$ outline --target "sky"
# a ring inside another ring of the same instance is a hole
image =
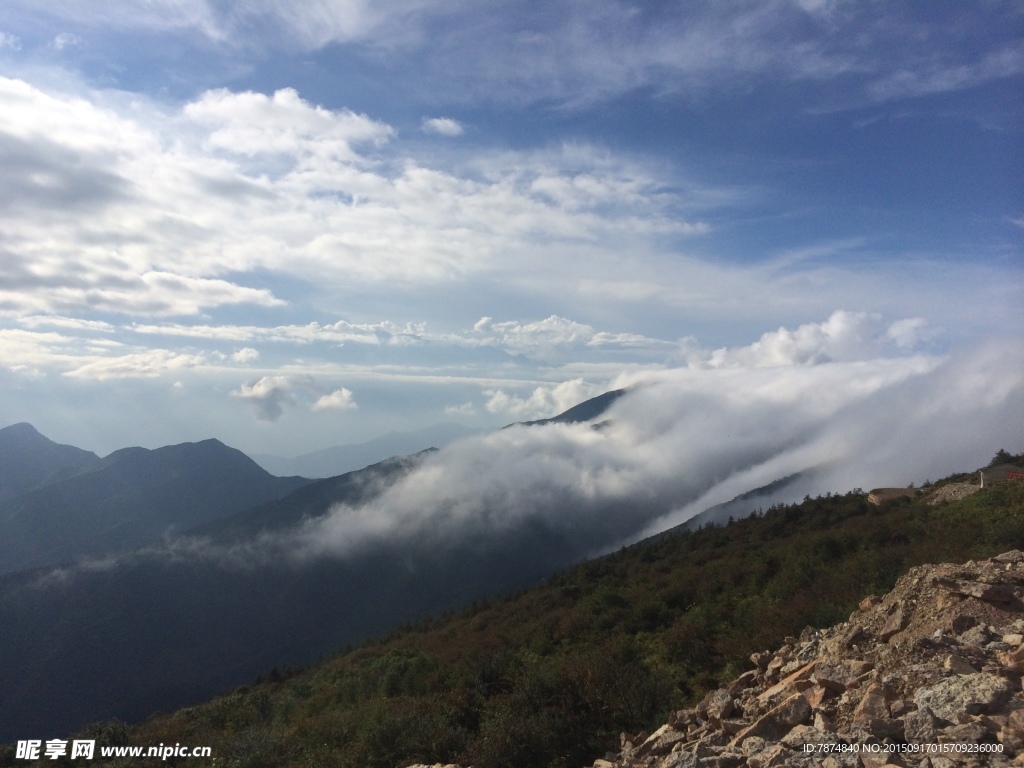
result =
[[[589,432],[551,432],[529,450],[561,456],[568,435],[580,462],[570,473],[575,496],[596,475],[636,490],[651,476],[628,469],[640,461],[687,504],[723,501],[733,489],[712,470],[693,471],[704,480],[684,492],[667,480],[700,463],[685,435],[737,457],[722,435],[743,421],[752,435],[737,465],[751,483],[814,462],[795,447],[838,461],[876,445],[905,416],[913,428],[891,448],[905,456],[911,439],[945,446],[934,461],[953,472],[956,450],[985,458],[1024,432],[1024,400],[1024,8],[1017,2],[926,3],[777,0],[717,3],[308,0],[104,2],[6,0],[0,14],[0,426],[28,420],[49,438],[105,454],[130,444],[151,447],[215,437],[244,451],[291,455],[448,421],[483,429],[554,414],[609,388],[630,385],[649,394],[617,403],[623,428],[595,443]],[[470,456],[512,439],[508,433],[447,453],[465,483]],[[853,485],[893,464],[881,456],[832,481]],[[923,458],[892,471],[894,483],[930,471]],[[402,520],[401,488],[375,520]],[[642,405],[676,425],[666,443]],[[691,400],[716,410],[714,418],[689,409]]]

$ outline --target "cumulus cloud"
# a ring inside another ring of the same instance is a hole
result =
[[[305,102],[294,89],[286,88],[269,95],[252,92],[234,93],[224,89],[208,92],[185,107],[183,116],[210,129],[205,141],[207,147],[242,155],[283,155],[301,160],[312,157],[322,161],[353,161],[362,159],[353,146],[366,143],[379,145],[395,135],[392,127],[347,110],[330,110]]]
[[[346,388],[341,388],[318,398],[312,406],[312,410],[316,411],[325,410],[349,410],[357,408],[352,392]]]
[[[810,323],[799,326],[795,331],[785,328],[763,334],[760,340],[747,347],[715,350],[707,362],[711,367],[803,365],[826,362],[862,360],[915,349],[924,341],[934,336],[935,332],[923,318],[908,318],[889,323],[881,315],[838,310],[822,323]]]
[[[455,137],[460,136],[464,133],[464,129],[461,123],[451,118],[443,117],[438,118],[425,118],[422,120],[421,127],[424,132],[436,134],[449,137]]]
[[[251,347],[245,347],[231,354],[231,359],[236,362],[244,364],[253,362],[259,358],[259,352],[255,349]]]
[[[296,386],[309,386],[312,381],[309,377],[298,378],[289,376],[264,376],[253,381],[242,385],[239,389],[232,392],[232,396],[249,402],[255,407],[258,419],[269,421],[277,421],[283,413],[283,405],[295,403],[295,399],[293,391]]]
[[[5,183],[1,192],[0,308],[31,315],[105,311],[137,315],[196,315],[213,308],[243,304],[270,308],[284,304],[271,290],[245,285],[245,275],[263,269],[306,279],[314,273],[324,290],[345,293],[370,284],[394,286],[479,279],[504,281],[507,265],[515,262],[520,280],[566,260],[549,256],[570,245],[591,249],[591,274],[619,266],[620,247],[646,237],[687,234],[694,226],[653,168],[579,147],[474,158],[463,175],[425,166],[393,149],[395,129],[366,115],[314,105],[289,88],[269,94],[212,90],[170,115],[141,100],[127,104],[98,92],[79,97],[47,92],[19,80],[0,78],[0,146],[5,152]]]
[[[312,411],[331,410],[351,410],[358,407],[351,391],[343,387],[323,395],[324,388],[310,375],[270,375],[263,376],[243,385],[230,393],[234,397],[249,402],[254,406],[258,419],[265,421],[276,421],[283,415],[284,407],[297,405],[301,399],[308,403],[313,400],[309,407]]]

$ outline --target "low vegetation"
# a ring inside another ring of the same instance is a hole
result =
[[[535,766],[578,768],[618,746],[618,732],[643,730],[664,721],[669,710],[691,704],[712,687],[750,667],[749,654],[775,646],[807,625],[822,627],[844,620],[865,594],[886,592],[909,567],[920,563],[979,559],[1024,545],[1024,482],[989,488],[960,501],[930,507],[923,496],[874,507],[860,491],[806,499],[800,504],[775,507],[733,523],[644,542],[559,573],[538,588],[405,628],[303,670],[278,670],[226,696],[130,727],[115,723],[93,726],[77,737],[115,745],[187,744],[212,746],[216,766],[279,767],[393,768],[419,762],[454,762],[484,768]],[[198,765],[200,760],[171,758],[165,764]]]

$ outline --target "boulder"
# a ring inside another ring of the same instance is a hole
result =
[[[905,628],[908,622],[909,618],[905,613],[902,606],[897,606],[880,631],[879,636],[883,641],[887,641]]]
[[[745,739],[751,736],[757,736],[767,740],[776,741],[790,731],[793,726],[800,724],[809,718],[811,711],[810,706],[805,698],[798,692],[759,718],[747,728],[737,734],[732,743],[742,745]]]
[[[1005,677],[983,672],[970,675],[956,676],[943,679],[933,685],[919,689],[913,699],[919,708],[928,707],[936,716],[954,723],[963,722],[966,716],[988,713],[1008,698],[1014,692],[1014,686]]]

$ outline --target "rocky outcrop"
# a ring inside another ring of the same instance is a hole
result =
[[[926,503],[930,506],[938,506],[939,504],[961,500],[981,490],[981,486],[976,484],[966,483],[948,483],[933,491],[928,497]]]
[[[885,766],[918,766],[922,768],[1024,765],[1024,697],[1021,680],[1024,663],[1024,553],[1015,550],[986,561],[916,567],[885,598],[867,597],[847,622],[825,630],[806,629],[775,652],[756,653],[750,658],[756,668],[709,694],[697,706],[673,713],[666,724],[651,734],[621,734],[619,752],[593,762],[594,768],[775,768],[779,766],[822,766],[826,768],[881,768]]]
[[[919,495],[919,491],[912,488],[877,488],[870,491],[867,498],[868,502],[874,505],[881,505],[887,502],[902,498],[914,498]]]

